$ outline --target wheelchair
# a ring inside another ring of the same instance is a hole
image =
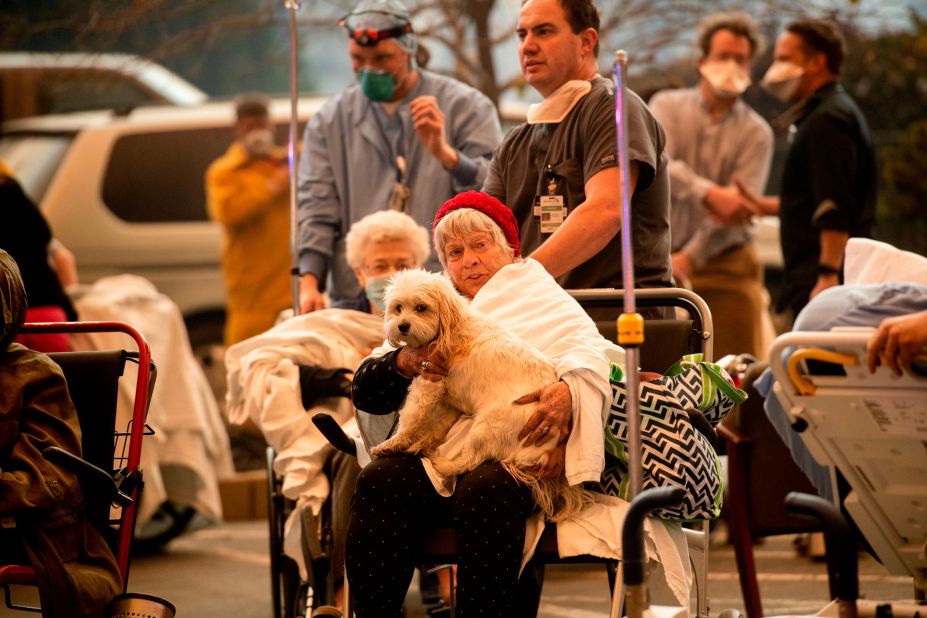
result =
[[[123,582],[122,592],[126,594],[137,506],[143,486],[140,462],[143,437],[153,433],[145,421],[156,374],[148,345],[141,333],[129,325],[117,322],[27,323],[21,332],[38,333],[71,333],[120,332],[133,339],[138,352],[111,350],[88,352],[61,352],[48,354],[62,369],[76,410],[81,431],[83,460],[57,447],[50,447],[43,452],[46,459],[77,474],[86,506],[87,519],[100,531],[112,550]],[[19,564],[0,565],[0,581],[7,607],[17,610],[36,612],[41,608],[20,604],[13,599],[13,586],[35,587],[37,575],[31,566]],[[127,362],[138,363],[131,417],[123,424],[117,416],[117,390]]]
[[[307,618],[311,616],[340,616],[340,612],[331,614],[335,598],[335,576],[332,572],[333,533],[332,529],[331,498],[326,500],[318,517],[313,514],[309,508],[299,508],[298,520],[301,532],[301,549],[308,576],[305,580],[301,578],[299,566],[284,550],[285,524],[297,507],[296,502],[285,497],[282,491],[283,477],[274,472],[276,453],[274,447],[267,447],[266,453],[269,547],[271,562],[271,597],[274,618]]]
[[[709,308],[699,296],[685,289],[637,289],[637,302],[639,307],[670,307],[682,309],[689,316],[685,319],[646,319],[646,344],[641,348],[640,363],[644,370],[664,370],[685,354],[701,353],[705,360],[711,360],[713,327]],[[571,295],[592,315],[602,335],[612,340],[616,339],[616,324],[614,319],[621,311],[623,296],[622,290],[570,290]],[[708,617],[707,575],[708,521],[694,523],[692,528],[685,531],[695,581],[696,601],[696,614],[701,618]],[[559,559],[554,526],[549,526],[542,537],[534,556],[542,564],[566,562],[594,563],[604,565],[613,591],[613,605],[621,601],[614,582],[620,571],[620,564],[615,561],[587,556]],[[452,530],[438,530],[427,540],[424,552],[426,563],[440,565],[454,562],[456,554],[456,538]],[[356,447],[332,418],[325,419],[321,413],[312,419],[333,445],[348,452]],[[318,616],[342,616],[340,610],[319,609],[333,613],[319,613]],[[275,567],[274,586],[280,578],[281,569]],[[346,587],[345,606],[350,607],[350,596]],[[272,466],[269,462],[269,478],[273,478]],[[272,548],[279,542],[272,538]],[[272,488],[270,499],[274,499]]]

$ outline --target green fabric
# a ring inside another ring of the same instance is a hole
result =
[[[614,381],[618,382],[622,381],[623,377],[623,373],[621,367],[615,363],[610,363],[610,375],[609,377],[610,381]]]
[[[697,364],[701,369],[703,387],[702,398],[699,408],[702,412],[717,403],[719,391],[737,404],[743,403],[747,398],[747,393],[731,384],[724,378],[721,368],[717,364],[703,361],[703,354],[697,353],[684,356],[664,373],[668,376],[676,376],[682,374],[688,365]]]

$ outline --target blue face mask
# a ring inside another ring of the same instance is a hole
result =
[[[383,102],[388,101],[393,97],[397,85],[395,77],[391,73],[365,68],[358,70],[357,76],[360,86],[365,95],[371,100],[377,102]]]
[[[388,277],[370,277],[366,279],[365,293],[370,304],[378,309],[382,313],[385,309],[385,292],[389,279]]]

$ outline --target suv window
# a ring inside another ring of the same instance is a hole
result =
[[[0,137],[0,157],[11,169],[25,191],[37,204],[41,202],[48,187],[61,161],[73,140],[73,134],[45,134],[9,133]]]
[[[107,207],[117,216],[127,222],[146,223],[192,221],[208,221],[204,184],[206,171],[211,162],[223,154],[233,139],[230,127],[223,126],[214,128],[127,135],[119,138],[114,144],[103,180],[102,198]]]
[[[217,127],[125,135],[117,139],[113,147],[103,181],[102,198],[105,205],[118,217],[127,222],[148,223],[194,221],[207,221],[205,189],[205,174],[210,164],[224,153],[234,139],[231,125]],[[275,128],[277,144],[287,144],[288,124],[276,123]],[[297,135],[302,135],[305,124],[300,122]]]
[[[138,83],[130,81],[124,76],[101,71],[37,68],[6,71],[0,75],[0,92],[20,93],[19,107],[13,106],[8,110],[3,108],[4,116],[9,118],[27,115],[53,114],[92,109],[130,109],[144,104],[163,103],[163,99]]]

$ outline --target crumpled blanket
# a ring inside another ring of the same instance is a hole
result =
[[[330,412],[342,425],[352,421],[353,411],[350,401],[344,398],[320,398],[308,413],[302,405],[299,387],[299,365],[313,365],[330,368],[344,367],[353,371],[371,348],[383,341],[382,317],[351,310],[328,309],[288,319],[263,333],[231,346],[225,355],[228,378],[227,415],[230,422],[240,424],[251,418],[261,430],[267,441],[277,452],[275,471],[283,477],[283,494],[288,498],[310,505],[315,514],[329,494],[329,484],[321,470],[330,445],[312,423],[311,416],[318,411]]]
[[[311,422],[312,415],[318,412],[327,412],[337,419],[347,434],[355,437],[359,453],[365,453],[349,399],[339,397],[316,398],[310,411],[304,409],[299,380],[299,365],[312,365],[328,368],[347,368],[353,372],[372,347],[379,345],[383,337],[382,317],[351,310],[327,309],[291,318],[256,336],[231,346],[225,355],[228,380],[227,415],[230,422],[240,424],[250,419],[260,428],[267,441],[277,452],[273,470],[283,478],[282,492],[288,498],[296,501],[296,505],[284,525],[283,551],[296,562],[303,578],[308,577],[302,549],[302,535],[299,517],[302,508],[308,508],[317,515],[330,492],[330,483],[322,469],[333,448]]]
[[[146,279],[133,275],[120,275],[101,279],[81,291],[74,304],[81,320],[121,321],[132,325],[145,335],[158,371],[147,421],[156,433],[145,438],[141,462],[145,475],[145,486],[138,512],[138,527],[143,526],[165,500],[192,508],[214,523],[222,519],[222,508],[217,479],[233,474],[233,467],[228,438],[217,403],[207,380],[193,354],[183,319],[177,305]],[[123,348],[134,349],[134,343],[121,333],[91,333],[71,335],[71,348],[81,350]],[[135,364],[129,363],[120,384],[119,421],[123,428],[130,417],[135,385]],[[160,469],[175,466],[184,473],[163,476]]]

